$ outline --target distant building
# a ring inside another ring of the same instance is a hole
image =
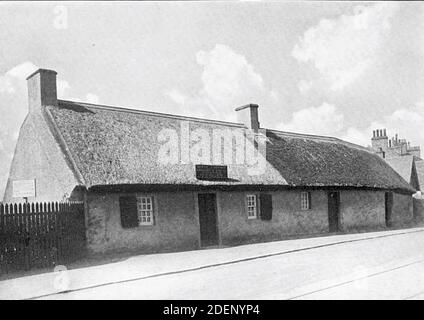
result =
[[[389,164],[415,189],[419,191],[424,191],[424,163],[420,153],[420,146],[411,146],[409,141],[405,139],[400,139],[396,133],[390,140],[386,133],[386,129],[378,129],[373,131],[373,136],[371,139],[371,144],[372,150],[385,160]]]
[[[372,149],[384,159],[389,158],[395,158],[403,156],[411,155],[417,158],[421,159],[420,150],[420,146],[410,146],[410,142],[405,139],[399,139],[397,134],[389,140],[386,133],[386,129],[379,129],[373,131],[373,136],[371,139]]]

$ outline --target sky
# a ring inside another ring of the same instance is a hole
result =
[[[245,1],[223,2],[97,2],[0,2],[0,198],[3,193],[20,127],[28,111],[26,77],[39,67],[58,71],[58,97],[64,99],[230,121],[236,121],[235,108],[248,103],[258,103],[261,127],[304,133],[333,136],[366,146],[370,143],[372,130],[386,128],[389,136],[396,134],[424,148],[424,8],[424,2],[289,2]]]

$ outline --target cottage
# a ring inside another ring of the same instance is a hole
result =
[[[35,195],[27,201],[38,201],[68,199],[85,201],[87,245],[91,252],[134,249],[143,252],[182,250],[278,239],[293,235],[382,228],[394,224],[408,223],[412,217],[412,195],[416,190],[376,154],[362,147],[331,137],[298,134],[260,128],[258,105],[251,104],[235,109],[241,118],[239,124],[61,100],[56,96],[56,72],[41,69],[28,77],[29,99],[29,112],[21,128],[4,197],[4,201],[22,201],[13,197],[13,182],[23,180],[35,180]]]

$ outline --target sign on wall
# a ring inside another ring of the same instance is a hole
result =
[[[20,198],[35,197],[35,179],[31,179],[33,180],[17,180],[13,181],[13,195],[11,195],[15,198]]]

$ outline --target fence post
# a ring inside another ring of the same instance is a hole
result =
[[[30,269],[34,267],[49,266],[60,263],[68,263],[77,257],[81,250],[80,246],[85,230],[84,218],[81,214],[81,203],[60,202],[46,202],[44,203],[6,204],[0,203],[0,269],[7,272],[18,269]]]
[[[5,210],[3,203],[0,203],[0,271],[4,269],[5,257],[5,241],[6,243],[4,220],[4,208]]]
[[[21,235],[22,239],[23,247],[23,257],[24,261],[25,269],[28,270],[30,269],[29,248],[29,234],[27,229],[28,227],[28,219],[27,214],[29,214],[29,210],[27,210],[27,203],[24,203],[22,207],[23,207],[21,212],[21,227],[20,229],[22,233]]]

